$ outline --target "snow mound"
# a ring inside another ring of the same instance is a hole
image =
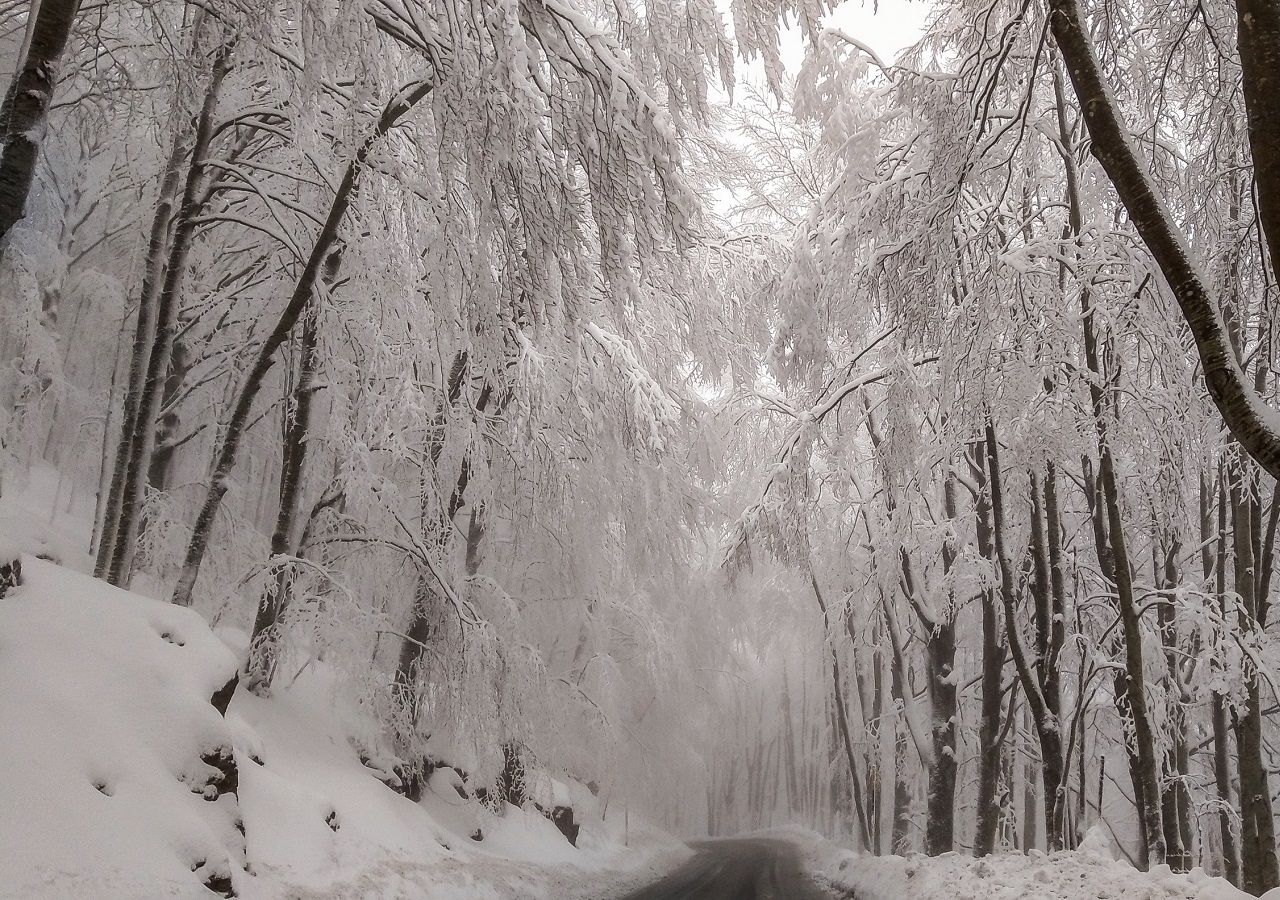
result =
[[[243,861],[235,796],[226,792],[209,802],[223,773],[203,760],[231,745],[229,729],[209,700],[236,670],[235,659],[193,611],[134,595],[28,555],[21,557],[23,582],[0,601],[0,830],[0,885],[8,897],[71,898],[211,897],[204,882],[236,877]]]
[[[1079,900],[1086,897],[1101,900],[1247,900],[1248,896],[1224,880],[1195,869],[1186,874],[1176,874],[1163,865],[1144,873],[1128,864],[1105,857],[1096,847],[1086,852],[1000,854],[981,859],[953,853],[933,858],[860,855],[824,842],[811,850],[808,857],[811,872],[846,896],[866,900],[899,900],[905,896],[918,900]]]
[[[83,548],[89,546],[93,519],[93,510],[90,497],[70,495],[65,502],[60,498],[68,491],[57,471],[47,467],[37,467],[28,473],[24,481],[16,485],[5,482],[0,487],[0,565],[25,553],[85,572],[92,570],[93,560]]]
[[[578,848],[571,846],[554,824],[534,809],[507,805],[499,814],[471,796],[461,775],[446,766],[433,772],[418,803],[409,800],[389,788],[379,776],[387,766],[368,737],[375,728],[357,698],[343,690],[344,678],[324,661],[312,660],[297,676],[276,687],[269,699],[239,691],[228,712],[240,764],[241,796],[251,880],[243,896],[263,900],[310,898],[403,897],[419,900],[523,900],[609,897],[604,883],[634,881],[646,867],[666,868],[686,850],[675,840],[631,820],[628,847],[623,842],[625,824],[619,818],[585,814]],[[577,794],[579,786],[562,785],[546,789]]]
[[[607,816],[583,785],[549,779],[537,789],[552,801],[572,800],[583,812],[577,848],[531,805],[495,812],[477,800],[454,770],[439,769],[416,804],[390,789],[361,755],[377,725],[372,712],[344,687],[352,682],[316,658],[266,698],[238,690],[224,718],[210,702],[235,673],[244,643],[234,631],[216,636],[197,612],[127,592],[24,553],[21,583],[0,600],[0,841],[0,896],[39,900],[143,900],[235,894],[245,900],[343,900],[404,897],[414,900],[602,900],[623,885],[652,877],[689,851],[672,837],[610,808]]]

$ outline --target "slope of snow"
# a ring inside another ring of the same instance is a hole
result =
[[[265,898],[310,898],[403,897],[418,900],[487,900],[605,898],[615,883],[629,883],[674,862],[685,848],[663,833],[642,829],[631,847],[623,847],[613,823],[588,814],[578,848],[572,847],[552,823],[534,810],[507,806],[501,815],[458,793],[462,781],[451,768],[435,771],[420,803],[411,802],[388,788],[360,761],[354,734],[366,735],[350,699],[343,696],[338,680],[322,663],[314,663],[290,685],[266,699],[239,692],[228,711],[241,768],[241,799],[253,882],[244,895]],[[484,840],[471,840],[478,828]]]
[[[1210,876],[1197,868],[1186,874],[1174,874],[1164,865],[1145,873],[1101,853],[1087,849],[1049,854],[1033,851],[1029,854],[1002,853],[981,860],[952,852],[935,858],[861,855],[821,840],[806,842],[809,866],[816,878],[847,897],[869,900],[1002,900],[1218,900],[1248,900],[1249,896],[1220,878]]]
[[[208,700],[235,670],[235,660],[193,611],[142,598],[31,556],[23,556],[23,583],[0,602],[0,807],[0,892],[23,898],[211,896],[201,884],[211,875],[227,876],[243,862],[234,796],[206,801],[203,787],[220,773],[200,760],[202,755],[230,745],[229,729]]]
[[[688,851],[659,830],[583,807],[578,849],[538,812],[508,806],[501,815],[458,793],[456,772],[439,769],[419,804],[390,790],[359,757],[376,725],[342,689],[338,675],[317,660],[268,699],[238,691],[224,720],[209,700],[235,671],[243,647],[215,636],[198,613],[121,590],[30,555],[22,555],[23,583],[0,601],[0,852],[0,896],[39,900],[148,900],[152,898],[212,897],[205,882],[229,879],[239,897],[286,900],[405,897],[415,900],[603,899],[654,876]],[[200,759],[221,748],[235,755],[239,792],[206,799],[219,772]],[[41,550],[50,543],[15,514],[8,519],[9,545]],[[590,797],[580,785],[548,782],[542,789],[553,799]]]

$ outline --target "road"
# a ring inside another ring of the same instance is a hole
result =
[[[764,839],[727,839],[693,843],[697,854],[684,865],[661,880],[627,896],[622,900],[830,900],[831,896],[822,891],[803,874],[795,846],[787,841]]]

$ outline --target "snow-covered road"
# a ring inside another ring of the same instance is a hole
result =
[[[790,841],[761,838],[703,841],[693,845],[698,852],[692,859],[660,881],[627,896],[622,900],[829,900],[829,895],[820,890],[804,873],[796,844]]]

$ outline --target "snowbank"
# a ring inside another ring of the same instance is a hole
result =
[[[581,784],[549,781],[537,790],[582,807],[578,848],[536,811],[508,806],[501,815],[473,799],[454,770],[437,770],[417,804],[394,792],[360,758],[375,724],[341,688],[338,675],[317,660],[268,699],[238,691],[224,719],[209,701],[235,671],[242,648],[213,634],[198,613],[121,590],[30,555],[21,556],[23,583],[0,601],[0,864],[0,896],[39,900],[138,900],[213,896],[214,890],[262,900],[405,897],[417,900],[605,899],[653,877],[688,853],[681,843],[655,829],[595,810]],[[207,763],[220,753],[236,762],[234,779]]]
[[[1164,865],[1144,874],[1128,864],[1088,850],[1055,853],[999,854],[981,860],[955,853],[933,858],[860,855],[827,842],[810,843],[807,858],[813,876],[847,896],[864,900],[994,900],[1080,900],[1087,897],[1102,900],[1248,900],[1249,896],[1220,878],[1210,877],[1198,868],[1186,874],[1174,874]]]
[[[230,732],[209,699],[235,671],[235,660],[193,611],[142,598],[28,555],[22,557],[23,583],[0,602],[0,866],[0,893],[23,898],[210,896],[203,883],[223,881],[244,864],[234,795],[224,794],[209,802],[222,773],[202,760],[231,745]]]

